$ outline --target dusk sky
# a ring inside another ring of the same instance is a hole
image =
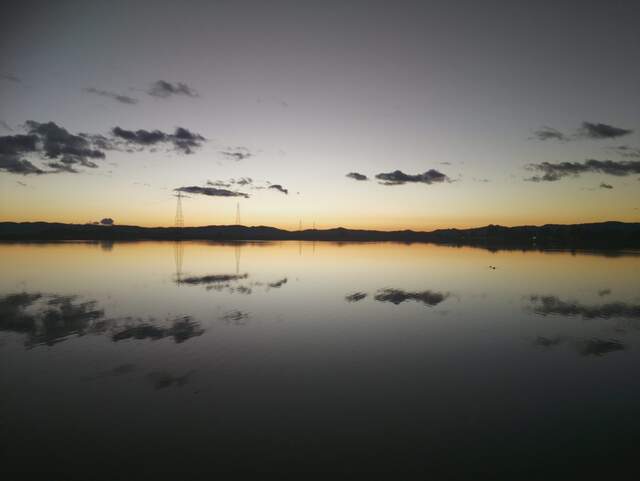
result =
[[[426,230],[447,227],[640,220],[640,1],[502,1],[237,1],[23,1],[4,6],[0,22],[0,221],[94,222],[108,216],[120,224],[173,226],[177,191],[182,191],[185,225],[234,224],[238,201],[243,224],[297,229],[300,218],[304,226]]]

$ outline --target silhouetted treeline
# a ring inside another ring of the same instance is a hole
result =
[[[477,245],[487,247],[560,248],[640,248],[640,223],[607,222],[586,224],[507,227],[495,225],[469,229],[444,229],[426,232],[408,230],[398,231],[353,230],[342,228],[315,230],[290,231],[264,226],[249,227],[235,225],[174,228],[157,227],[149,228],[134,226],[48,223],[44,222],[24,223],[0,222],[0,240],[11,241],[80,240],[216,240],[221,241],[244,240],[306,240],[329,241],[374,241],[425,242],[461,245]]]

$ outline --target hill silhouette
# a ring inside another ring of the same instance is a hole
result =
[[[424,242],[461,245],[504,246],[539,248],[577,248],[581,247],[608,248],[640,248],[640,223],[608,222],[566,225],[550,224],[539,226],[506,227],[495,225],[466,229],[441,229],[427,232],[410,230],[392,231],[360,230],[341,228],[291,231],[265,226],[226,225],[176,228],[172,227],[146,227],[119,225],[72,224],[40,222],[0,222],[0,240],[8,241],[103,240],[196,240],[239,241],[244,240],[261,241],[290,240],[362,242],[373,241]]]

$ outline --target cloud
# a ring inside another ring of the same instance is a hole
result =
[[[538,130],[534,132],[534,138],[538,140],[544,141],[549,140],[555,140],[566,141],[570,139],[563,134],[563,133],[551,127],[543,126]]]
[[[137,99],[127,96],[118,94],[113,92],[102,90],[91,87],[89,88],[85,88],[83,89],[85,92],[108,98],[115,100],[118,102],[125,104],[133,105],[138,103]]]
[[[28,160],[20,158],[23,154],[35,151],[35,146],[30,150],[26,150],[19,145],[22,141],[15,137],[31,137],[20,135],[18,136],[8,136],[0,137],[0,171],[23,175],[36,174],[43,174],[47,173]]]
[[[195,373],[194,369],[181,376],[174,375],[164,370],[160,370],[149,373],[147,377],[153,384],[156,390],[167,388],[176,385],[174,386],[183,387],[189,380],[189,378]]]
[[[617,317],[635,319],[640,319],[640,305],[629,304],[622,302],[614,302],[595,305],[584,305],[578,302],[572,301],[564,301],[555,296],[542,296],[534,295],[530,297],[531,309],[534,313],[545,316],[549,315],[574,316],[580,316],[586,319],[601,318],[607,319]]]
[[[219,152],[225,157],[232,160],[237,161],[245,160],[253,155],[246,147],[237,147],[233,148],[229,148],[224,151]]]
[[[636,148],[625,145],[622,145],[614,147],[610,147],[609,150],[613,150],[618,154],[623,157],[630,158],[636,158],[640,159],[640,148]]]
[[[193,153],[193,149],[199,148],[206,139],[201,135],[194,133],[183,127],[177,127],[173,134],[166,133],[156,129],[152,131],[141,129],[135,131],[123,129],[117,126],[112,129],[112,134],[115,138],[124,140],[128,145],[144,147],[153,146],[159,144],[173,144],[176,150],[189,154]]]
[[[425,304],[425,305],[434,306],[444,301],[449,297],[448,293],[433,292],[428,290],[420,292],[408,292],[403,290],[387,288],[378,291],[374,298],[376,301],[385,302],[390,302],[397,305],[406,301],[411,300]]]
[[[586,138],[595,139],[608,139],[615,138],[630,134],[633,130],[616,127],[602,123],[593,123],[584,121],[582,124],[579,135]]]
[[[15,83],[22,83],[22,79],[14,75],[10,74],[0,74],[0,78]]]
[[[219,180],[215,181],[208,180],[206,183],[208,186],[219,187],[227,188],[231,186],[232,184],[228,182],[222,181]]]
[[[358,302],[364,299],[368,296],[368,294],[363,292],[356,292],[345,296],[345,300],[348,302],[352,303],[354,302]]]
[[[78,173],[76,166],[92,168],[98,167],[94,160],[105,158],[105,154],[101,148],[93,143],[92,139],[82,135],[75,135],[53,122],[42,123],[30,120],[25,123],[27,134],[0,136],[0,170],[12,173],[25,175],[34,174],[47,174],[65,172]],[[27,156],[35,156],[48,161],[46,165],[50,170],[46,170],[33,164]]]
[[[572,176],[576,177],[584,173],[599,173],[616,176],[626,176],[640,173],[640,161],[623,161],[603,160],[589,159],[581,163],[579,162],[569,162],[553,163],[545,162],[537,164],[530,164],[525,167],[529,170],[536,171],[540,171],[542,175],[537,175],[524,180],[536,182],[549,181],[556,181],[568,176]]]
[[[13,131],[13,130],[9,124],[7,122],[0,120],[0,127],[1,127],[8,131]]]
[[[359,181],[365,181],[369,180],[367,176],[363,174],[356,172],[351,172],[347,174],[346,173],[346,177]]]
[[[174,191],[205,195],[205,196],[220,197],[239,197],[250,198],[249,194],[241,192],[218,188],[212,187],[186,186],[174,189]]]
[[[613,186],[609,184],[602,182],[601,182],[599,186],[600,188],[605,189],[613,189]]]
[[[249,177],[242,177],[241,179],[235,180],[232,179],[232,183],[243,186],[250,185],[253,183],[253,179]]]
[[[421,183],[430,184],[435,183],[450,182],[450,179],[444,174],[434,169],[431,169],[423,173],[414,175],[406,174],[399,170],[387,173],[381,173],[374,176],[381,181],[380,184],[385,185],[402,185],[406,183]]]
[[[274,189],[279,191],[286,195],[288,195],[288,189],[284,188],[282,185],[278,184],[273,184],[268,187],[270,189]]]
[[[184,95],[190,97],[199,97],[199,94],[192,88],[182,82],[173,83],[162,80],[158,80],[152,84],[150,88],[147,90],[147,94],[154,97],[164,99],[176,95]]]

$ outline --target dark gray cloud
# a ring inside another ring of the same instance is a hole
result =
[[[368,294],[363,292],[355,292],[344,297],[346,301],[351,303],[360,301],[364,299],[368,296]]]
[[[137,99],[127,96],[104,90],[97,89],[92,87],[83,89],[85,92],[104,97],[109,98],[121,103],[126,104],[133,105],[138,103]]]
[[[619,137],[630,134],[633,130],[616,127],[602,123],[593,123],[584,121],[579,131],[579,135],[586,138],[595,139],[610,139]]]
[[[363,174],[356,172],[351,172],[347,174],[346,173],[346,177],[356,180],[361,181],[365,181],[369,180],[367,176]]]
[[[640,148],[636,148],[625,145],[622,145],[614,147],[610,147],[609,150],[613,150],[618,154],[623,157],[630,158],[636,158],[640,159]]]
[[[586,319],[601,318],[605,319],[618,317],[621,318],[640,319],[640,305],[629,304],[622,302],[614,302],[595,305],[586,305],[573,301],[564,301],[555,296],[542,296],[534,295],[529,297],[531,304],[530,309],[535,313],[541,315],[580,316]]]
[[[77,166],[92,168],[99,167],[93,160],[105,159],[105,154],[102,149],[89,138],[83,135],[75,135],[53,122],[42,123],[30,120],[25,123],[26,135],[0,136],[0,170],[12,173],[25,175],[34,174],[45,174],[65,172],[78,173]],[[47,160],[46,166],[51,170],[46,170],[33,164],[27,157],[32,156]]]
[[[378,291],[374,297],[376,301],[385,302],[390,302],[397,305],[406,301],[411,300],[431,306],[435,306],[447,299],[450,295],[447,293],[443,293],[426,290],[421,292],[409,292],[399,289],[386,288]]]
[[[277,190],[286,195],[288,195],[288,189],[284,188],[282,185],[278,184],[273,184],[268,187],[268,188]]]
[[[402,185],[408,183],[420,183],[431,184],[436,183],[449,182],[450,180],[446,175],[434,169],[431,169],[421,174],[416,174],[414,175],[406,174],[399,170],[387,173],[381,173],[374,176],[381,181],[380,184],[385,185]]]
[[[239,197],[250,198],[249,194],[241,192],[224,189],[213,187],[186,186],[174,189],[175,191],[195,194],[199,194],[207,196],[218,197]]]
[[[538,171],[543,175],[536,175],[525,180],[536,182],[551,181],[556,181],[568,176],[572,176],[576,177],[584,173],[598,173],[616,176],[626,176],[640,173],[640,161],[623,161],[603,160],[589,159],[583,162],[567,162],[553,163],[545,162],[537,164],[530,164],[525,167],[529,170]]]
[[[533,138],[544,141],[549,140],[555,140],[566,141],[570,139],[558,130],[551,127],[543,126],[538,130],[534,132],[534,136]]]
[[[227,158],[235,161],[239,161],[247,159],[253,155],[246,147],[236,147],[234,148],[229,148],[226,150],[220,152],[223,156]]]
[[[226,188],[231,187],[232,183],[223,181],[218,180],[214,181],[208,180],[206,184],[209,186]]]
[[[601,182],[599,186],[602,189],[613,189],[613,186],[604,182]]]
[[[164,99],[176,95],[182,95],[190,97],[197,97],[200,95],[192,88],[182,82],[173,83],[162,80],[158,80],[151,85],[147,92],[151,96]]]
[[[145,147],[152,146],[159,144],[173,144],[176,150],[186,154],[192,154],[194,149],[199,148],[206,139],[201,135],[194,133],[183,127],[177,127],[173,134],[166,133],[156,129],[152,131],[142,129],[134,130],[127,130],[120,127],[114,127],[111,132],[114,137],[122,140],[131,146]]]
[[[602,123],[595,123],[584,121],[578,129],[571,135],[567,135],[560,131],[552,127],[544,126],[535,132],[532,138],[543,141],[550,140],[566,141],[582,139],[611,139],[630,134],[633,130],[621,128]]]

